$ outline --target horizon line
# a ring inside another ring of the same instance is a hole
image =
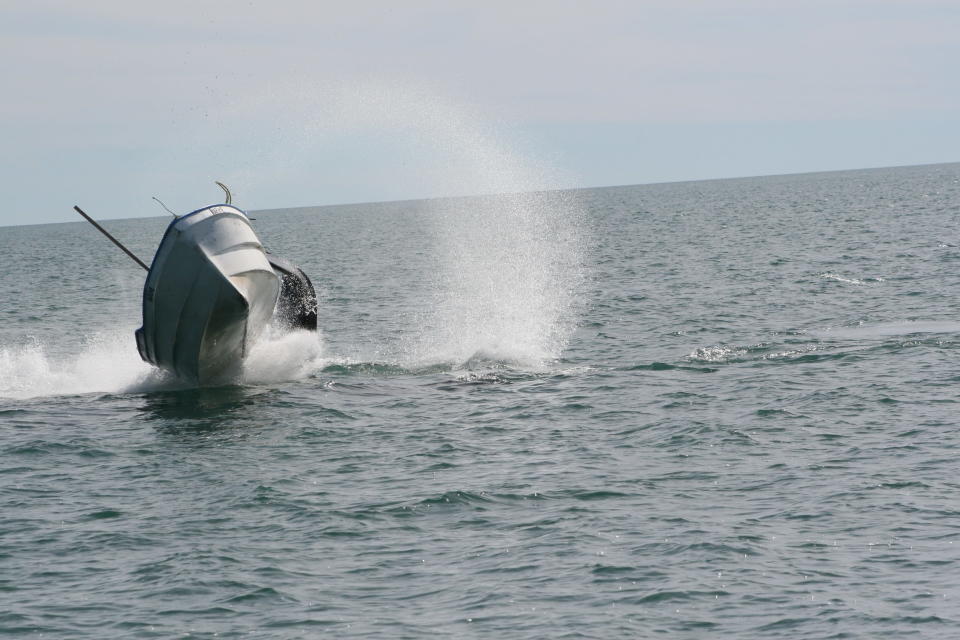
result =
[[[924,167],[930,167],[942,165],[960,164],[960,160],[955,161],[924,163],[901,165],[876,166],[836,169],[827,169],[793,172],[700,178],[693,178],[622,184],[595,185],[571,187],[563,187],[525,191],[486,193],[446,196],[433,196],[414,198],[403,198],[395,200],[378,200],[343,202],[327,204],[298,205],[273,208],[241,209],[250,213],[263,213],[289,211],[303,209],[318,209],[336,207],[347,207],[438,200],[448,200],[544,193],[553,193],[572,192],[597,189],[609,189],[703,182],[709,182],[823,174],[856,171],[870,171]],[[0,228],[11,227],[42,226],[60,224],[74,224],[82,221],[63,221],[55,222],[0,224]],[[126,218],[103,218],[104,221],[117,221],[158,218],[166,216],[135,216]]]

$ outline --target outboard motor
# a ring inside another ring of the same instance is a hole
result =
[[[317,298],[311,282],[307,276],[299,267],[284,259],[271,254],[266,254],[270,264],[281,280],[280,292],[275,311],[275,318],[279,320],[281,325],[289,329],[304,329],[312,331],[317,331]]]

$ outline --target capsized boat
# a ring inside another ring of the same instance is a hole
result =
[[[230,204],[229,190],[227,194],[227,204],[212,205],[175,218],[167,228],[149,269],[143,292],[143,326],[135,332],[138,351],[144,361],[171,372],[184,381],[201,385],[227,381],[239,373],[243,360],[254,342],[272,321],[287,328],[317,330],[317,302],[311,282],[299,267],[265,251],[244,212]]]

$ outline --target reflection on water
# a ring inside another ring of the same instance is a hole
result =
[[[204,433],[217,430],[257,427],[270,422],[263,408],[270,405],[269,400],[279,392],[233,385],[229,386],[165,391],[146,394],[141,411],[145,418],[160,431],[173,434]]]
[[[812,330],[807,333],[813,336],[823,338],[865,338],[895,336],[903,336],[924,333],[960,333],[960,323],[951,321],[922,321],[914,321],[872,324],[862,324],[852,327],[838,327],[819,330]]]

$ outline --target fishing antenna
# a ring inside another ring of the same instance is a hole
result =
[[[178,218],[179,216],[173,212],[158,198],[154,196],[151,198],[156,201],[158,203],[169,213],[175,218]]]
[[[226,185],[219,181],[215,181],[216,184],[222,188],[225,193],[226,197],[225,204],[232,204],[232,197],[231,193],[229,189]]]
[[[145,270],[149,272],[149,267],[108,232],[82,210],[81,210],[79,206],[74,206],[74,209],[103,234]]]

